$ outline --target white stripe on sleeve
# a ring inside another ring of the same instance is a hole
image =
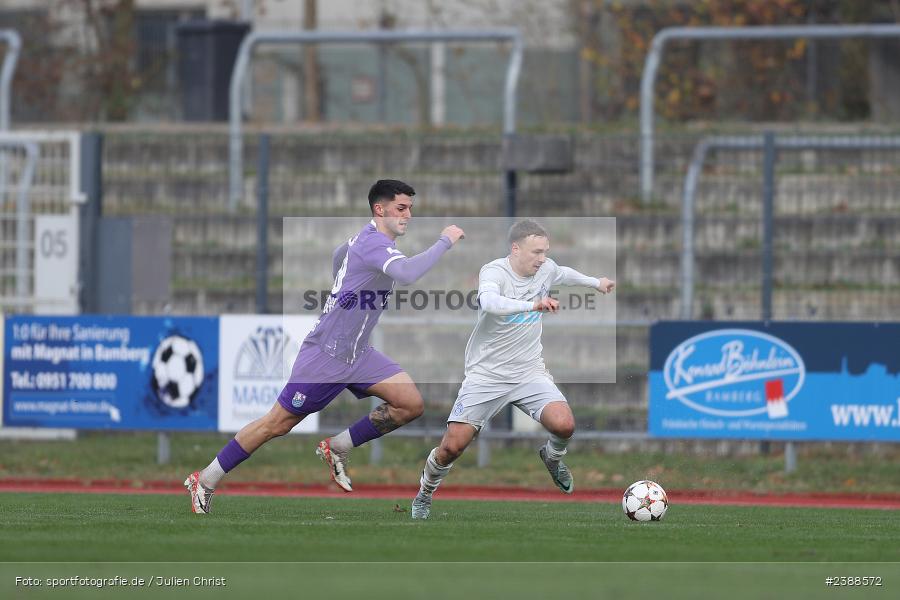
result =
[[[382,267],[382,271],[386,273],[386,268],[393,262],[399,259],[403,259],[408,258],[404,255],[402,254],[398,254],[400,255],[393,256],[386,261],[385,262]]]

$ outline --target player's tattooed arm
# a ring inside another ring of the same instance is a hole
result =
[[[373,409],[369,415],[369,419],[377,431],[383,434],[389,433],[402,425],[402,423],[395,422],[391,417],[389,411],[389,406],[385,403]]]

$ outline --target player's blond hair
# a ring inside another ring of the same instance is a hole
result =
[[[526,219],[516,223],[509,229],[508,240],[510,244],[514,243],[518,243],[532,235],[550,239],[548,234],[544,228],[536,222],[530,219]]]

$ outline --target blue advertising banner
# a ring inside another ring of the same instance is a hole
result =
[[[214,317],[46,316],[23,316],[6,317],[3,350],[3,424],[7,426],[53,427],[91,429],[212,430],[217,429],[219,319]]]
[[[900,324],[829,323],[683,322],[655,323],[650,332],[651,361],[649,379],[649,434],[662,437],[725,438],[779,440],[900,441]]]

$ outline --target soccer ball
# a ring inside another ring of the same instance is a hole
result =
[[[177,409],[186,408],[197,394],[204,378],[204,372],[202,354],[194,341],[179,335],[174,335],[164,339],[157,348],[152,359],[153,372],[151,385],[158,399],[167,407]]]
[[[643,480],[634,483],[627,488],[624,493],[622,503],[623,510],[629,519],[637,521],[656,521],[661,520],[667,511],[668,503],[667,495],[661,486],[653,481]]]

